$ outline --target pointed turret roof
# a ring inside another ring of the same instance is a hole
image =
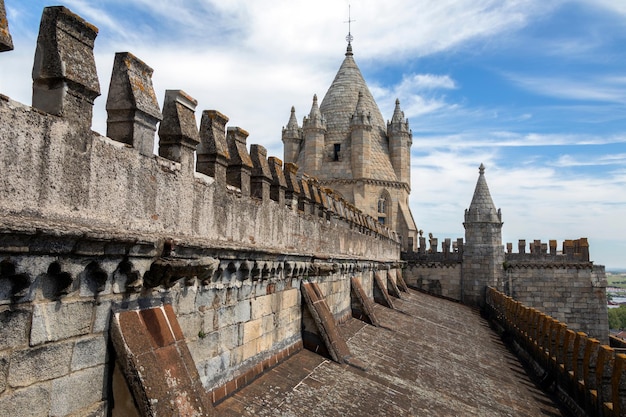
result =
[[[318,104],[318,99],[316,94],[314,94],[313,99],[312,106],[309,114],[309,118],[314,119],[321,119],[321,113]]]
[[[358,108],[371,117],[372,133],[371,155],[372,179],[376,179],[392,181],[398,181],[388,156],[389,152],[386,137],[386,125],[383,117],[353,57],[352,45],[349,44],[345,57],[332,83],[321,102],[320,110],[326,121],[327,130],[326,137],[326,143],[341,143],[346,141],[350,134],[350,121],[359,100],[359,93],[363,94]]]
[[[295,108],[293,105],[291,108],[291,112],[290,116],[286,129],[288,130],[293,129],[297,130],[299,128],[297,120],[295,113]]]
[[[400,104],[398,97],[395,102],[395,106],[393,115],[391,121],[393,122],[400,123],[404,122],[404,113],[401,109]]]
[[[481,163],[479,170],[479,176],[471,203],[469,208],[466,212],[466,222],[486,222],[501,223],[501,217],[499,212],[496,208],[491,196],[484,174],[485,166]]]
[[[305,130],[313,128],[314,129],[321,129],[325,130],[326,128],[325,120],[319,109],[317,95],[313,95],[313,101],[312,106],[308,116],[304,118],[303,125],[303,129]]]
[[[283,126],[282,135],[283,140],[288,138],[291,139],[300,139],[300,128],[298,125],[297,119],[295,113],[295,109],[292,105],[291,110],[290,118],[285,128]]]

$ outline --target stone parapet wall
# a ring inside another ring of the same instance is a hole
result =
[[[321,253],[351,257],[363,254],[383,259],[397,259],[400,250],[397,241],[369,228],[368,223],[330,210],[322,217],[295,211],[270,199],[264,200],[241,196],[237,189],[216,182],[213,178],[188,170],[180,164],[157,156],[147,157],[128,147],[89,131],[77,131],[74,125],[61,118],[46,115],[5,98],[0,100],[0,120],[12,120],[12,124],[0,123],[0,169],[3,173],[0,191],[0,211],[3,215],[1,226],[3,230],[29,228],[32,223],[39,223],[42,228],[60,228],[68,232],[129,236],[147,240],[155,236],[190,245],[262,248],[266,251],[316,254]]]
[[[551,263],[518,264],[507,262],[505,269],[505,275],[503,289],[506,294],[529,307],[536,308],[566,324],[572,330],[584,332],[604,343],[608,343],[608,321],[606,291],[607,282],[603,266],[595,266],[590,263],[567,264]]]
[[[561,321],[531,306],[507,296],[493,288],[488,288],[486,296],[486,315],[501,333],[504,340],[514,352],[524,360],[535,375],[541,378],[543,386],[549,386],[573,415],[606,416],[626,416],[626,396],[623,389],[626,378],[626,355],[608,346],[608,336],[598,340],[580,331],[576,331]]]
[[[436,295],[455,300],[461,300],[461,278],[462,266],[460,262],[421,262],[409,261],[403,272],[404,279],[409,287],[417,289]]]

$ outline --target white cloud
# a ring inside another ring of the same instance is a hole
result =
[[[597,79],[581,78],[573,79],[566,76],[558,77],[536,77],[518,74],[508,74],[508,78],[517,85],[534,93],[551,97],[567,99],[612,102],[621,104],[626,103],[626,85],[623,78],[610,75]]]
[[[609,0],[577,0],[581,3],[592,7],[604,9],[612,12],[624,15],[626,18],[626,5],[623,1]]]
[[[618,165],[622,166],[622,165],[626,164],[626,152],[621,154],[616,154],[596,156],[594,157],[590,156],[580,157],[581,156],[576,157],[571,155],[563,155],[559,157],[557,161],[555,161],[554,166],[561,167],[593,166]]]

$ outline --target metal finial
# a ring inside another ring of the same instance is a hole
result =
[[[354,38],[353,37],[351,34],[351,23],[356,21],[351,19],[351,7],[349,4],[349,17],[348,21],[343,22],[346,23],[348,23],[349,27],[348,35],[346,37],[346,41],[347,41],[349,46],[351,46],[351,43]]]

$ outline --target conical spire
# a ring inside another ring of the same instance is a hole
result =
[[[501,214],[499,210],[497,210],[491,196],[484,174],[485,168],[482,162],[479,168],[479,176],[471,203],[469,208],[465,213],[465,222],[476,222],[497,223],[501,223]]]
[[[346,55],[332,83],[320,103],[319,108],[324,118],[327,129],[325,136],[325,143],[342,144],[343,149],[347,149],[347,141],[353,129],[352,118],[359,100],[359,92],[362,93],[360,109],[364,106],[366,110],[365,115],[370,117],[369,123],[366,116],[366,126],[371,129],[371,152],[370,160],[377,170],[370,172],[372,179],[388,181],[394,181],[398,180],[388,155],[388,142],[386,132],[386,122],[381,113],[352,55]],[[341,162],[346,166],[333,172],[335,178],[349,179],[354,177],[351,167],[351,157],[346,157]]]

